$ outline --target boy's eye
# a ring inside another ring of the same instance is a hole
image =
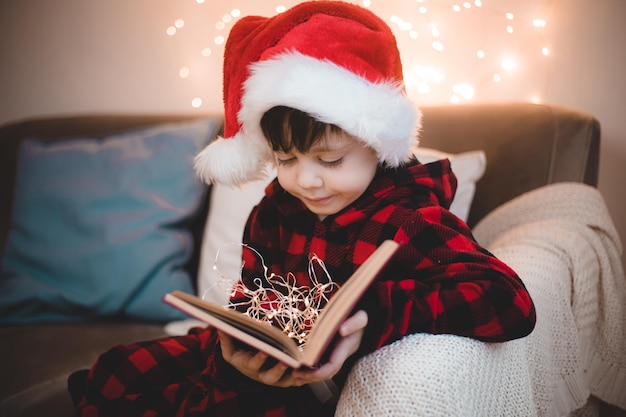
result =
[[[295,158],[291,157],[276,157],[277,164],[281,166],[283,166],[295,161]]]
[[[320,163],[325,166],[328,167],[336,167],[340,165],[343,161],[343,157],[340,157],[340,158],[332,160],[326,160],[320,159]]]

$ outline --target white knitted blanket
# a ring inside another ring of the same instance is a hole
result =
[[[626,282],[621,261],[622,246],[602,198],[597,189],[578,183],[558,183],[529,192],[501,206],[478,224],[474,231],[478,241],[516,270],[527,286],[536,305],[538,317],[536,328],[528,338],[500,344],[488,344],[456,336],[418,334],[407,337],[360,360],[351,373],[339,401],[336,416],[413,416],[566,416],[586,405],[591,394],[611,404],[626,408]]]

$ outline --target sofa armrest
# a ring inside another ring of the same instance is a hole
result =
[[[532,334],[525,339],[528,352],[529,365],[535,386],[537,403],[545,415],[565,415],[585,404],[590,394],[607,403],[626,409],[626,392],[623,387],[626,376],[626,284],[621,258],[622,244],[600,193],[596,188],[578,183],[561,183],[545,186],[525,194],[499,207],[482,220],[474,229],[475,236],[480,242],[517,272],[528,288],[537,310],[537,324]]]
[[[461,417],[472,416],[501,416],[505,415],[536,416],[529,370],[526,364],[524,348],[521,341],[496,344],[483,343],[472,339],[451,335],[414,334],[406,337],[361,359],[352,370],[340,397],[335,417],[375,416],[392,415],[396,417],[437,416]]]

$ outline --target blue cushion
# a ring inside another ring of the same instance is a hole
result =
[[[185,318],[183,314],[161,302],[163,294],[176,289],[193,292],[193,280],[184,268],[191,255],[194,243],[189,228],[189,219],[198,211],[207,190],[193,172],[193,158],[198,151],[214,138],[222,122],[216,119],[204,119],[185,123],[163,125],[101,138],[82,138],[51,143],[29,140],[22,143],[19,152],[11,227],[2,259],[2,274],[0,280],[0,323],[22,323],[46,321],[70,321],[109,318],[123,318],[161,321]]]

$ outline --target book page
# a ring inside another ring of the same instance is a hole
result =
[[[228,309],[222,306],[201,299],[193,295],[178,290],[165,295],[163,300],[167,303],[196,318],[263,352],[294,368],[298,368],[302,365],[300,361],[301,353],[295,341],[287,336],[277,328],[249,317],[237,311]]]

